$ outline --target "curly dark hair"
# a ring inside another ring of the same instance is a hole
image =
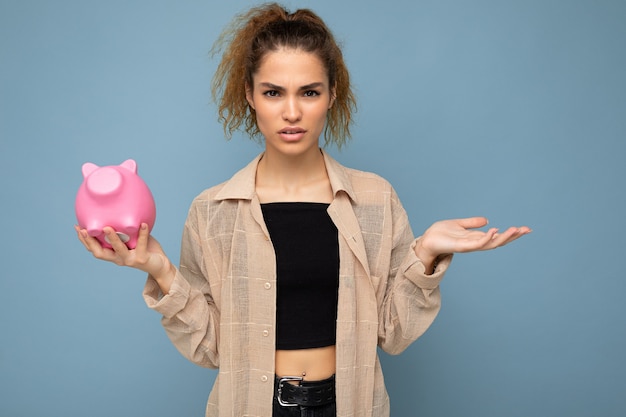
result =
[[[222,33],[212,48],[212,54],[222,53],[222,57],[212,81],[212,96],[218,107],[219,121],[223,124],[226,137],[231,138],[234,131],[241,128],[253,138],[260,138],[260,132],[257,125],[255,112],[250,108],[246,98],[246,86],[253,86],[253,76],[259,68],[261,61],[266,54],[284,47],[297,49],[316,54],[323,64],[328,74],[329,84],[336,94],[334,103],[328,113],[324,135],[324,146],[334,142],[340,149],[351,136],[352,113],[356,110],[356,101],[350,85],[350,78],[341,50],[329,29],[320,17],[310,10],[301,9],[291,13],[277,3],[271,3],[252,8],[246,12],[235,17]]]

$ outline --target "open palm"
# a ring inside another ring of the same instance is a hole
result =
[[[472,218],[456,219],[439,221],[430,226],[424,233],[419,246],[416,250],[417,256],[423,259],[434,259],[441,254],[462,253],[494,249],[505,245],[531,232],[531,229],[525,226],[519,227],[510,227],[500,234],[498,228],[491,228],[486,231],[476,230],[487,225],[488,221],[483,217],[470,217]],[[421,253],[417,253],[418,249]]]

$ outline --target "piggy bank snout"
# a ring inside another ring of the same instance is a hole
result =
[[[122,189],[124,180],[122,174],[112,167],[103,167],[90,174],[85,181],[85,187],[89,194],[95,197],[109,197],[119,193]]]
[[[96,238],[105,247],[112,247],[102,231],[105,226],[113,228],[121,240],[131,249],[136,246],[140,224],[146,223],[150,232],[155,222],[156,212],[155,202],[150,190],[142,179],[137,175],[136,164],[133,160],[128,160],[120,165],[100,167],[92,163],[84,163],[82,170],[84,180],[80,187],[76,196],[75,206],[76,216],[80,227],[87,230],[89,235]]]

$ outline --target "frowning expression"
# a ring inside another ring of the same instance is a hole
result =
[[[334,93],[330,86],[326,69],[317,55],[295,49],[287,49],[283,48],[265,55],[258,70],[253,76],[253,86],[247,88],[246,97],[250,105],[255,110],[258,128],[265,138],[266,152],[278,152],[291,155],[306,152],[319,147],[319,138],[325,126],[327,113],[334,100]]]

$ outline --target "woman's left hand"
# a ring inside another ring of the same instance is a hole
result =
[[[429,227],[424,233],[415,249],[416,254],[426,267],[427,271],[431,269],[437,257],[444,254],[461,253],[494,249],[505,245],[531,232],[530,228],[526,226],[518,227],[510,227],[501,234],[497,228],[491,228],[486,231],[472,230],[488,225],[488,220],[482,216],[469,218],[438,221]]]

